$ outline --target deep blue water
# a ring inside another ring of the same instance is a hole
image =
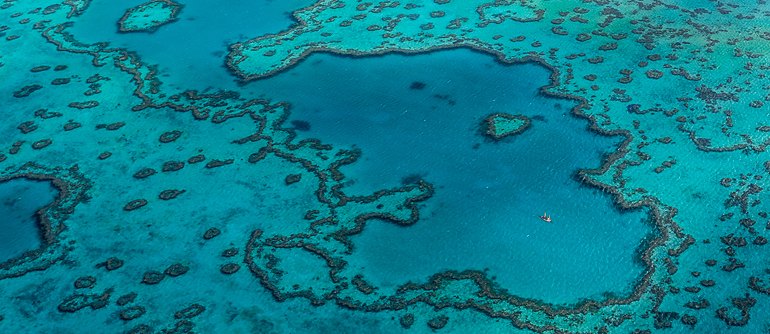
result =
[[[26,179],[13,179],[5,182],[0,182],[0,232],[0,262],[18,256],[27,251],[36,249],[40,246],[41,242],[37,217],[35,215],[36,211],[53,201],[57,193],[56,189],[47,181],[33,181]]]
[[[350,195],[365,195],[381,189],[399,187],[405,177],[418,176],[437,186],[435,196],[424,204],[419,223],[406,229],[373,220],[361,235],[353,238],[357,249],[350,263],[362,269],[368,279],[382,286],[394,286],[410,280],[418,281],[443,270],[485,269],[514,294],[555,303],[571,303],[587,297],[600,298],[605,291],[624,296],[644,269],[634,259],[639,240],[652,231],[645,211],[618,213],[609,196],[575,182],[572,175],[580,168],[597,168],[603,154],[614,150],[623,138],[601,136],[587,130],[588,122],[569,114],[575,102],[539,95],[538,88],[547,84],[549,71],[535,64],[503,65],[487,54],[461,49],[414,56],[396,55],[354,58],[318,53],[284,74],[249,84],[244,88],[293,103],[291,121],[307,121],[311,128],[299,132],[300,138],[314,137],[339,147],[358,147],[364,152],[360,161],[342,168],[349,180],[344,190]],[[481,119],[496,111],[535,117],[532,127],[521,135],[495,143],[481,135]],[[547,225],[537,217],[547,210],[555,222]],[[423,89],[409,89],[414,81],[426,84]]]
[[[284,0],[260,1],[238,0],[228,2],[226,6],[210,0],[198,0],[184,1],[184,7],[180,13],[176,22],[164,26],[151,34],[141,33],[117,34],[116,18],[121,17],[126,10],[147,1],[141,0],[131,0],[118,3],[104,0],[95,0],[89,5],[89,9],[72,27],[71,32],[84,42],[91,43],[109,41],[111,46],[125,48],[137,52],[146,63],[158,65],[162,80],[167,83],[168,88],[179,89],[204,89],[212,87],[216,89],[226,89],[236,87],[233,83],[234,79],[224,66],[225,55],[229,44],[250,39],[256,36],[276,33],[286,29],[295,23],[291,15],[292,11],[314,4],[314,0]]]

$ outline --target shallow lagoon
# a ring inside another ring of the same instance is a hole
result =
[[[284,74],[247,84],[246,89],[293,103],[289,127],[307,122],[309,127],[299,132],[300,138],[316,137],[337,147],[359,147],[363,156],[358,162],[341,168],[349,180],[344,190],[348,195],[362,195],[421,178],[437,186],[435,195],[424,204],[418,224],[404,228],[373,220],[354,241],[357,248],[350,264],[362,269],[365,277],[380,286],[393,287],[407,281],[422,281],[432,274],[446,270],[487,269],[500,285],[518,296],[541,299],[553,303],[572,303],[584,298],[602,299],[605,292],[625,296],[644,270],[635,253],[642,238],[653,231],[643,210],[619,213],[608,195],[577,182],[572,175],[580,168],[598,168],[603,155],[613,151],[623,138],[601,136],[588,130],[588,122],[569,113],[575,102],[541,95],[538,88],[548,84],[549,71],[536,64],[503,65],[487,54],[464,49],[409,56],[402,55],[356,58],[317,53]],[[525,115],[534,119],[531,128],[519,135],[496,142],[483,135],[482,118],[497,112]],[[555,223],[546,224],[537,217],[547,210]]]

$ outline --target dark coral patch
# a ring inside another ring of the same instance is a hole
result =
[[[35,110],[35,117],[39,117],[43,119],[46,119],[60,117],[65,115],[57,111],[47,111],[49,110],[44,108],[42,109]]]
[[[34,85],[29,85],[25,86],[18,90],[13,93],[14,98],[21,98],[26,97],[33,93],[34,92],[43,88],[44,87],[38,84],[32,84]]]
[[[739,317],[734,317],[729,310],[728,307],[722,307],[716,310],[716,317],[724,321],[728,326],[735,327],[741,327],[746,325],[750,318],[750,309],[756,304],[756,300],[747,293],[744,297],[737,297],[732,299],[732,306],[740,312]]]
[[[24,141],[18,141],[14,143],[13,143],[11,148],[9,150],[9,154],[15,155],[16,154],[20,151],[22,144],[23,146]]]
[[[186,161],[190,164],[193,164],[201,162],[205,160],[206,159],[204,155],[200,154],[198,155],[196,155],[191,157]]]
[[[153,329],[149,326],[145,324],[141,324],[134,327],[132,328],[125,333],[128,334],[149,334],[154,333]]]
[[[35,73],[45,71],[50,69],[52,67],[45,65],[39,65],[41,66],[36,66],[30,69],[30,73],[31,72]]]
[[[65,123],[65,124],[63,127],[64,131],[70,131],[75,129],[81,127],[81,124],[77,122],[71,121],[67,122],[69,123]]]
[[[143,179],[157,173],[155,169],[149,168],[143,168],[133,174],[133,177],[139,179]]]
[[[221,234],[221,231],[217,228],[213,227],[209,229],[204,233],[203,237],[205,240],[209,240]]]
[[[104,77],[99,74],[95,74],[86,79],[86,83],[90,84],[94,84],[100,81],[105,80],[111,80],[107,77]]]
[[[51,85],[62,85],[67,84],[71,82],[71,79],[69,78],[56,78],[51,81]]]
[[[210,160],[205,166],[205,168],[210,169],[219,167],[234,163],[234,159],[221,160],[215,159]]]
[[[290,185],[299,182],[301,179],[301,174],[291,174],[285,177],[285,184],[288,185]]]
[[[315,220],[317,215],[321,212],[318,210],[308,210],[303,217],[306,220]]]
[[[49,15],[54,13],[61,8],[61,4],[51,4],[53,5],[46,6],[42,11],[42,15]],[[30,14],[35,14],[39,13],[41,8],[39,7],[38,7],[33,10],[27,13]],[[35,25],[39,24],[39,22],[35,24]]]
[[[174,131],[165,132],[160,135],[159,140],[161,143],[169,143],[174,141],[178,139],[182,134],[182,132],[177,130],[172,130]]]
[[[168,161],[163,164],[162,169],[163,172],[169,172],[181,170],[184,167],[185,163],[181,161]]]
[[[248,162],[251,163],[255,163],[263,159],[264,159],[268,152],[268,151],[267,147],[263,147],[255,153],[251,154],[248,158]]]
[[[429,320],[427,324],[432,329],[437,330],[442,328],[445,327],[448,322],[449,318],[446,316],[442,315],[437,317],[436,317]]]
[[[74,283],[75,288],[78,289],[92,288],[95,284],[96,282],[96,278],[92,276],[82,276],[84,277],[79,277]]]
[[[60,312],[73,313],[85,308],[89,307],[94,310],[105,307],[108,303],[110,297],[111,291],[109,290],[100,295],[96,294],[76,294],[68,297],[61,303],[57,307]]]
[[[88,100],[90,101],[78,102],[72,102],[68,104],[69,107],[82,110],[87,109],[98,107],[100,105],[98,101],[92,100]]]
[[[413,314],[409,313],[408,313],[399,318],[399,322],[403,329],[409,329],[414,323],[415,322],[415,318]]]
[[[222,256],[225,257],[232,257],[237,255],[238,253],[238,248],[232,247],[234,248],[230,248],[223,251]]]
[[[221,272],[228,275],[236,273],[240,268],[240,265],[239,265],[235,263],[229,263],[222,265],[220,268],[220,272]]]
[[[177,319],[190,319],[195,317],[199,315],[207,309],[202,305],[195,303],[179,311],[175,312],[174,317]]]
[[[128,211],[132,211],[147,205],[148,201],[144,199],[136,199],[127,203],[123,208],[123,210]]]
[[[693,316],[689,315],[683,315],[681,318],[681,322],[686,325],[693,326],[697,324],[697,318]]]
[[[114,131],[119,129],[124,126],[125,126],[125,122],[114,122],[116,123],[102,124],[97,124],[95,128],[98,129],[105,129],[110,131]]]
[[[179,263],[175,263],[170,266],[164,270],[164,273],[170,277],[175,277],[180,276],[188,272],[189,271],[189,267],[185,265]]]
[[[159,195],[159,198],[163,200],[170,200],[175,198],[181,194],[185,192],[185,190],[170,189],[162,191]]]
[[[656,329],[671,328],[673,324],[671,323],[675,320],[679,318],[678,314],[674,312],[654,312],[654,323],[653,325]]]
[[[114,257],[110,257],[104,262],[97,264],[96,268],[105,267],[108,271],[112,271],[118,269],[123,266],[124,262],[124,261],[118,258]]]
[[[193,333],[194,325],[194,323],[188,320],[184,319],[175,323],[174,326],[167,331],[169,333]]]
[[[116,304],[119,306],[124,306],[134,301],[138,295],[138,294],[134,292],[130,292],[130,293],[124,295],[120,297],[116,300]]]
[[[39,150],[44,148],[52,144],[52,140],[50,139],[44,139],[37,141],[32,144],[32,148],[36,150]]]
[[[140,317],[146,313],[146,309],[144,307],[140,306],[131,306],[133,307],[129,307],[124,310],[120,312],[119,316],[122,320],[126,321],[130,321],[136,319]]]
[[[149,285],[154,285],[159,283],[165,278],[165,274],[157,271],[147,271],[143,276],[141,283]]]
[[[27,134],[37,129],[38,127],[34,123],[34,121],[26,121],[22,123],[17,127],[23,134]]]

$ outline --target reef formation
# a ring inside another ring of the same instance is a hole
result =
[[[770,164],[766,151],[770,139],[765,70],[769,65],[763,53],[768,35],[760,19],[768,14],[762,2],[752,4],[721,2],[692,7],[664,2],[625,1],[561,2],[435,0],[418,4],[392,1],[375,3],[323,0],[293,13],[297,23],[286,31],[230,45],[226,65],[244,82],[279,75],[315,52],[360,56],[469,48],[494,55],[502,63],[535,62],[551,70],[550,84],[541,93],[579,102],[571,113],[586,120],[593,132],[626,138],[616,151],[604,157],[601,168],[577,171],[575,179],[610,195],[619,209],[648,208],[657,232],[640,243],[639,259],[646,269],[627,295],[585,300],[566,306],[511,295],[481,269],[439,271],[424,282],[407,282],[393,289],[374,286],[346,261],[355,250],[350,239],[374,220],[407,226],[420,222],[420,206],[438,190],[423,180],[361,196],[345,194],[342,167],[356,162],[362,151],[336,148],[317,139],[297,139],[297,133],[286,125],[290,104],[261,97],[244,97],[236,91],[175,91],[162,84],[157,66],[145,63],[137,53],[103,43],[85,44],[67,31],[90,6],[87,0],[35,3],[6,0],[0,7],[0,46],[9,53],[0,56],[0,71],[13,85],[0,88],[2,102],[20,111],[4,115],[0,181],[21,177],[51,181],[59,190],[58,200],[38,213],[44,241],[41,248],[0,264],[0,284],[5,296],[22,302],[4,303],[0,310],[0,328],[8,332],[22,332],[29,320],[24,314],[44,314],[58,322],[38,325],[41,331],[76,327],[85,315],[96,326],[134,333],[209,330],[253,322],[255,296],[266,291],[272,299],[300,310],[319,308],[332,315],[383,314],[402,329],[434,331],[483,328],[515,332],[642,333],[666,329],[679,332],[763,332],[768,328],[763,313],[770,307],[768,266],[763,256],[770,226],[767,204],[762,201]],[[120,20],[121,31],[150,31],[174,19],[180,7],[169,1],[153,1],[130,10]],[[498,113],[487,119],[494,138],[521,132],[530,122]],[[224,306],[206,297],[214,286],[233,298]],[[292,331],[291,323],[274,331]],[[179,206],[193,209],[180,214]]]
[[[179,13],[184,6],[171,0],[153,0],[128,9],[118,22],[119,32],[154,32],[161,26],[172,22],[176,20]]]
[[[499,140],[508,136],[516,135],[521,133],[531,126],[531,121],[528,117],[521,115],[514,115],[502,113],[499,113],[488,116],[484,121],[486,129],[484,133],[495,140]]]

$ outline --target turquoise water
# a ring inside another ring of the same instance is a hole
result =
[[[0,11],[0,180],[0,220],[0,333],[439,333],[763,333],[769,330],[770,280],[766,255],[769,209],[765,200],[770,164],[770,114],[766,109],[763,4],[726,3],[677,5],[614,3],[448,1],[363,3],[344,0],[236,1],[225,4],[191,0],[150,31],[118,33],[118,21],[154,5],[142,1],[5,1]],[[497,140],[487,135],[486,118],[493,114],[521,115],[532,121],[524,132]],[[539,219],[547,211],[552,223]]]
[[[5,261],[21,255],[25,252],[37,249],[41,244],[41,233],[38,226],[38,220],[36,213],[45,206],[50,204],[58,193],[49,182],[41,181],[33,181],[22,179],[15,179],[0,183],[0,228],[3,232],[0,236],[0,260]]]

